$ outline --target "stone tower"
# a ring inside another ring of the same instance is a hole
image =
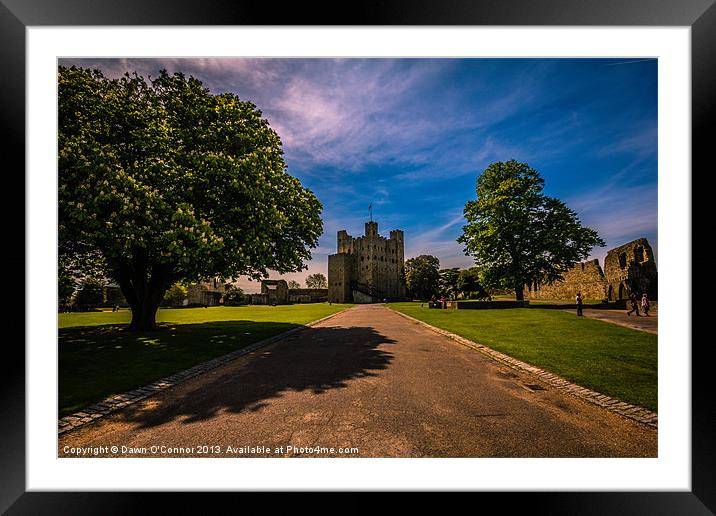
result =
[[[405,299],[404,264],[404,235],[402,230],[392,230],[388,239],[379,235],[377,222],[371,221],[365,223],[365,235],[353,238],[344,229],[337,233],[337,253],[329,256],[328,265],[329,300],[338,303],[362,303],[379,302],[385,299]]]

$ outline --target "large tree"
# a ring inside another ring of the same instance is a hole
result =
[[[456,299],[458,291],[457,286],[460,270],[459,268],[450,268],[448,269],[442,269],[439,271],[440,281],[440,291],[449,297],[448,298]]]
[[[465,253],[473,256],[477,265],[485,277],[515,291],[516,299],[523,300],[524,286],[536,283],[551,283],[562,278],[563,273],[581,260],[586,258],[594,247],[606,245],[593,229],[583,227],[577,215],[561,201],[543,194],[544,181],[538,172],[526,164],[512,161],[492,163],[477,179],[477,199],[466,203],[464,213],[467,222],[458,241],[466,245]]]
[[[76,263],[88,256],[100,256],[104,274],[117,282],[132,309],[132,329],[154,329],[156,311],[167,289],[177,281],[194,282],[217,277],[227,279],[245,275],[255,279],[266,277],[269,269],[282,273],[301,270],[322,231],[320,200],[286,171],[280,139],[255,105],[229,93],[213,95],[196,78],[161,71],[158,77],[146,79],[134,73],[112,81],[96,70],[59,67],[59,238],[60,256]]]
[[[326,277],[321,273],[316,273],[311,275],[307,276],[306,280],[306,284],[308,288],[319,289],[324,289],[328,287],[328,283]]]
[[[433,295],[437,294],[440,287],[439,258],[429,255],[421,255],[405,261],[405,276],[407,289],[411,296],[418,299],[428,299]]]

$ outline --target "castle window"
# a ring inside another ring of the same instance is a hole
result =
[[[364,261],[364,256],[361,256],[361,261]]]
[[[626,268],[627,262],[627,260],[626,253],[620,253],[619,256],[619,265],[622,269]]]
[[[637,246],[635,250],[635,258],[638,263],[642,263],[648,260],[643,246]]]

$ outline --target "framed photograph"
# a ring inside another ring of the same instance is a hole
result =
[[[77,0],[60,3],[1,0],[3,145],[25,173],[25,349],[10,349],[4,377],[1,508],[11,515],[55,511],[89,514],[133,512],[147,502],[137,491],[467,491],[518,501],[538,513],[712,514],[715,509],[713,422],[705,351],[692,343],[692,170],[705,168],[716,86],[716,8],[711,2],[610,4],[449,2],[358,5],[350,19],[320,8],[270,13],[268,7],[217,1],[211,7],[163,2],[134,6]]]

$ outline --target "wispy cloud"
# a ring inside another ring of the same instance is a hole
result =
[[[639,131],[635,133],[625,134],[619,139],[598,149],[598,153],[606,156],[619,153],[623,153],[632,155],[641,158],[649,156],[655,156],[658,150],[658,136],[656,126],[652,124],[648,127],[643,128]]]
[[[647,235],[652,246],[656,250],[658,243],[657,235],[658,225],[658,202],[657,185],[653,183],[625,185],[616,180],[611,180],[601,187],[589,192],[583,192],[568,199],[567,204],[578,213],[582,222],[597,231],[607,244],[604,248],[594,249],[592,255],[602,260],[608,249]]]

